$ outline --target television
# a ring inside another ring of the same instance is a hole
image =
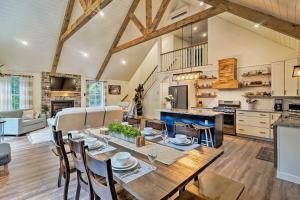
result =
[[[58,77],[50,76],[50,90],[53,91],[76,91],[76,80],[73,78],[62,77]]]

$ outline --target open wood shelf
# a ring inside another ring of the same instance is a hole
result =
[[[243,95],[244,97],[249,98],[256,98],[267,99],[276,98],[272,96],[263,95],[265,96],[261,95]]]
[[[259,74],[242,74],[242,77],[249,77],[262,76],[269,76],[272,74],[270,73],[264,73],[266,74],[261,73]]]
[[[271,87],[271,84],[265,85],[262,84],[258,85],[250,85],[245,86],[243,85],[239,87],[243,88],[256,87]]]
[[[205,95],[206,96],[202,95],[196,95],[196,98],[213,98],[217,97],[217,95],[213,95],[209,96]]]

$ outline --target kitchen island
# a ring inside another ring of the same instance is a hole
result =
[[[273,124],[274,128],[274,151],[275,161],[274,163],[277,168],[277,178],[300,184],[300,155],[299,157],[300,151],[300,118],[290,117],[282,117]]]
[[[223,114],[225,113],[220,112],[216,112],[208,110],[193,110],[175,109],[171,110],[164,109],[160,110],[160,118],[161,120],[166,122],[168,130],[169,135],[172,137],[174,136],[174,128],[175,122],[180,122],[188,124],[195,124],[203,126],[210,127],[211,129],[213,139],[215,147],[218,147],[222,145],[223,141]],[[202,133],[202,137],[204,136]]]

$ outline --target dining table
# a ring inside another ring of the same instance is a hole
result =
[[[168,165],[158,161],[155,162],[156,169],[137,178],[129,182],[125,182],[119,177],[114,175],[114,180],[138,200],[160,200],[167,199],[174,195],[176,192],[184,190],[186,185],[192,180],[197,179],[198,175],[202,172],[225,152],[220,148],[218,149],[205,147],[201,145],[192,150],[184,152],[183,156],[179,158],[171,164]],[[132,156],[145,163],[150,163],[146,155],[138,152],[138,150],[134,150],[125,146],[124,144],[120,145],[115,142],[110,141],[109,145],[113,147],[114,150],[94,155],[96,159],[104,160],[112,158],[117,152],[129,152]],[[89,132],[89,135],[97,138],[102,141],[104,140],[101,134],[97,134],[98,131],[94,131],[93,133]],[[157,138],[151,141],[158,145],[162,138]],[[159,154],[163,152],[156,152]]]

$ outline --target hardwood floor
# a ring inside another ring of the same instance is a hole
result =
[[[235,180],[245,185],[245,190],[240,199],[251,200],[266,200],[270,199],[275,200],[300,200],[300,185],[294,184],[276,179],[276,172],[272,163],[260,160],[255,158],[259,150],[263,146],[272,146],[271,143],[229,136],[225,136],[224,147],[225,153],[220,158],[207,169],[215,172],[224,176]],[[0,176],[0,200],[19,200],[28,199],[32,200],[49,199],[62,199],[63,193],[63,187],[57,189],[58,160],[51,151],[51,147],[50,143],[32,144],[29,143],[26,136],[20,137],[5,137],[5,141],[10,143],[12,148],[12,161],[9,165],[9,176]],[[72,175],[69,192],[69,199],[75,199],[76,180],[74,174]],[[88,199],[87,195],[83,190],[81,199]]]

